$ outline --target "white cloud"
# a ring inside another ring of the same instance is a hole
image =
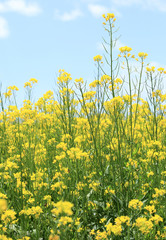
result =
[[[116,44],[114,41],[115,46],[114,44],[114,49],[119,52],[119,48],[122,47],[126,46],[127,45],[123,43],[118,39],[117,41],[116,39]],[[96,46],[97,50],[102,51],[104,50],[105,52],[103,45],[103,43],[105,47],[106,47],[106,43],[105,45],[104,40],[102,44],[101,42],[97,42]],[[109,50],[108,49],[108,45],[107,48],[108,52]]]
[[[118,17],[122,17],[122,14],[115,8],[110,8],[112,9],[108,12],[113,13],[115,14],[115,18]]]
[[[126,46],[126,44],[125,44],[118,39],[115,44],[115,50],[119,51],[119,48]]]
[[[130,6],[134,4],[140,4],[138,3],[142,2],[142,0],[112,0],[112,1],[115,5],[126,6]],[[146,0],[144,0],[145,3]]]
[[[25,0],[6,0],[5,2],[1,3],[0,4],[0,12],[15,12],[25,15],[30,16],[34,16],[38,15],[41,11],[41,9],[38,4],[33,2],[29,3],[28,2],[27,4]]]
[[[5,38],[9,36],[9,30],[7,21],[2,17],[0,17],[0,38]]]
[[[114,41],[115,46],[114,44],[114,49],[119,52],[119,48],[122,47],[126,46],[126,44],[122,43],[119,39],[116,41],[116,45]],[[97,50],[102,51],[104,50],[105,52],[103,45],[104,43],[105,48],[106,46],[103,41],[103,43],[100,42],[99,42],[96,44]],[[107,49],[108,51],[108,48]]]
[[[76,10],[72,10],[71,12],[66,12],[62,14],[59,13],[59,10],[55,10],[55,18],[56,18],[62,21],[69,21],[74,20],[83,15],[83,13],[78,9],[74,9]]]
[[[112,3],[116,6],[125,6],[140,5],[142,8],[147,9],[156,9],[162,12],[166,12],[166,1],[164,0],[111,0]]]
[[[97,50],[102,51],[104,50],[103,44],[101,42],[97,42],[96,46]]]
[[[155,61],[151,61],[153,62],[150,62],[149,66],[152,67],[153,66],[157,69],[161,67],[165,68],[166,70],[166,65],[160,63]]]
[[[89,3],[100,2],[100,0],[81,0],[82,2]]]
[[[94,4],[89,4],[88,7],[89,10],[94,17],[101,17],[102,15],[102,14],[110,12],[108,11],[110,10],[106,7],[102,5]]]
[[[115,8],[111,8],[111,9],[106,7],[102,5],[94,4],[88,4],[88,9],[94,17],[99,18],[97,17],[101,17],[103,14],[110,13],[114,13],[116,17],[121,17],[121,13]]]
[[[148,6],[146,7],[150,7],[150,6],[157,9],[162,12],[166,12],[166,1],[164,0],[147,0],[147,4]]]

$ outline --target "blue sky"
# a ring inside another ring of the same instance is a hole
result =
[[[31,78],[36,78],[39,82],[35,90],[35,94],[36,101],[43,93],[56,87],[55,83],[59,69],[64,69],[72,75],[73,79],[82,77],[88,81],[93,81],[95,76],[96,71],[93,57],[98,54],[102,55],[103,51],[101,46],[102,36],[107,37],[102,25],[103,19],[101,15],[108,12],[114,13],[117,19],[116,24],[120,28],[118,33],[121,37],[116,47],[127,45],[133,49],[133,54],[140,52],[148,52],[147,62],[151,62],[158,67],[162,67],[166,66],[166,46],[165,48],[166,38],[165,26],[166,20],[166,0],[63,0],[59,1],[53,0],[0,0],[0,80],[4,89],[9,86],[16,85],[20,90],[18,94],[22,100],[25,97],[23,85]],[[118,50],[115,50],[115,54],[118,54]]]

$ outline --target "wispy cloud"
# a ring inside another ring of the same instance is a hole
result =
[[[166,1],[164,0],[111,0],[111,1],[114,5],[115,6],[125,6],[140,5],[142,8],[147,9],[157,9],[157,10],[162,12],[166,12]]]
[[[103,5],[95,4],[88,4],[88,9],[91,13],[93,16],[97,18],[102,16],[104,14],[113,12],[116,16],[121,17],[121,13],[115,8],[109,8]]]
[[[166,65],[160,63],[155,61],[151,61],[153,62],[150,62],[149,66],[152,67],[153,66],[157,69],[161,67],[165,68],[166,70]]]
[[[119,48],[127,45],[125,44],[118,39],[118,41],[117,39],[115,43],[114,41],[114,49],[119,52]],[[105,42],[101,43],[102,42],[97,42],[96,46],[97,50],[102,51],[104,50],[103,43],[105,45],[104,46],[105,46],[108,51],[109,51],[105,44],[104,43]]]
[[[101,42],[97,42],[96,45],[97,50],[102,51],[104,50],[103,44]]]
[[[116,4],[114,5],[125,6],[130,6],[134,4],[138,4],[142,3],[142,0],[112,0],[112,3]],[[146,0],[143,1],[146,2]]]
[[[0,38],[5,38],[9,36],[9,30],[7,21],[2,17],[0,17]]]
[[[41,11],[41,9],[38,4],[34,2],[28,3],[24,0],[6,0],[5,2],[1,3],[0,4],[0,12],[15,12],[28,16],[34,16],[38,15]]]
[[[125,44],[118,39],[117,41],[116,39],[115,46],[115,50],[119,51],[119,48],[126,46],[126,44]]]
[[[153,8],[157,8],[158,10],[162,12],[166,12],[166,1],[164,0],[147,0],[149,6],[152,6]]]
[[[110,12],[108,11],[110,10],[106,7],[102,5],[94,4],[88,4],[88,9],[94,17],[98,17],[97,18],[102,16],[102,14]]]
[[[75,9],[69,12],[66,12],[62,14],[60,14],[59,10],[56,9],[55,12],[55,18],[60,20],[63,21],[71,21],[76,19],[81,16],[83,16],[83,14],[79,9]]]
[[[90,4],[94,3],[101,2],[101,0],[81,0],[81,2]]]

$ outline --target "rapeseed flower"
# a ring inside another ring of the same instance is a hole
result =
[[[139,199],[132,199],[129,203],[128,207],[131,208],[136,209],[134,210],[141,209],[143,205],[143,202],[138,200]]]
[[[145,59],[148,55],[148,54],[143,52],[139,52],[138,55],[140,57]]]
[[[72,210],[73,204],[69,202],[65,201],[60,201],[55,204],[54,205],[55,208],[54,208],[51,212],[57,216],[60,214],[64,213],[70,216],[74,213],[73,212]]]
[[[146,234],[150,233],[150,230],[151,232],[153,228],[153,224],[151,220],[148,220],[144,217],[140,217],[136,219],[136,223],[134,225],[138,227],[140,231],[144,234]]]
[[[97,55],[93,58],[95,62],[96,60],[98,62],[102,60],[102,56],[101,55]]]
[[[113,19],[113,21],[116,21],[115,15],[112,13],[107,13],[107,17],[105,14],[102,15],[103,19],[104,17],[106,21],[110,21],[108,20]]]
[[[4,211],[4,212],[1,216],[1,221],[4,222],[5,226],[6,225],[10,223],[15,223],[16,217],[16,212],[14,210],[10,210],[11,209]]]
[[[0,214],[6,211],[7,209],[7,201],[4,199],[0,199]]]
[[[127,46],[123,47],[119,48],[119,49],[121,53],[129,52],[133,49],[130,47]]]

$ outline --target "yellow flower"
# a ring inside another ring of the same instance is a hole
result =
[[[139,52],[138,55],[139,57],[143,57],[145,59],[148,55],[148,54],[143,52]]]
[[[94,80],[93,82],[89,84],[90,89],[91,88],[95,88],[97,85],[101,85],[101,84],[99,80]]]
[[[0,199],[0,214],[6,211],[7,209],[7,201],[4,199]]]
[[[61,218],[60,216],[59,223],[58,225],[60,226],[61,225],[67,225],[68,223],[72,223],[73,221],[71,217],[66,216],[62,216]]]
[[[24,84],[24,88],[28,87],[32,88],[31,82],[27,82]]]
[[[49,236],[49,240],[59,240],[59,236],[57,235],[52,234]]]
[[[147,72],[155,72],[155,67],[153,65],[150,69],[150,67],[146,67]]]
[[[97,234],[95,238],[97,240],[102,240],[107,239],[107,233],[105,231],[101,232],[100,232],[98,229]]]
[[[108,208],[112,205],[111,204],[107,202],[106,205],[107,209]]]
[[[115,16],[113,13],[107,13],[107,17],[110,19],[111,17],[113,19]]]
[[[123,81],[119,78],[116,78],[114,81],[114,83],[118,83],[122,84]]]
[[[159,222],[163,222],[163,217],[162,219],[159,215],[155,214],[155,216],[151,217],[150,220],[155,222],[156,226]]]
[[[98,62],[102,60],[102,56],[101,55],[97,55],[93,58],[95,62],[96,60]]]
[[[7,196],[5,194],[1,193],[0,194],[0,199],[7,199]]]
[[[12,240],[12,238],[8,238],[7,236],[3,235],[0,234],[0,240]]]
[[[160,73],[163,73],[165,69],[161,67],[157,69]]]
[[[63,70],[59,70],[60,76],[56,79],[58,79],[57,83],[59,84],[60,83],[68,83],[71,79],[72,81],[71,74],[68,73]]]
[[[136,225],[143,234],[148,234],[153,228],[153,223],[149,220],[147,220],[147,219],[143,217],[140,217],[136,219],[135,227]]]
[[[155,92],[152,92],[152,96],[154,99],[155,96]]]
[[[83,93],[83,98],[84,96],[85,100],[88,100],[94,97],[96,93],[96,91],[91,91]]]
[[[100,221],[100,223],[102,223],[106,221],[106,218],[101,218]]]
[[[141,209],[143,205],[143,202],[142,202],[137,199],[134,199],[130,201],[128,207],[129,205],[129,208],[137,209]]]
[[[112,78],[108,75],[105,75],[101,76],[101,78],[100,82],[105,82],[106,83],[110,81],[111,79]]]
[[[113,21],[116,21],[115,15],[112,13],[107,13],[107,17],[105,14],[102,15],[103,19],[104,17],[106,21],[110,21],[108,20],[113,19]]]
[[[55,204],[54,205],[55,208],[51,211],[53,214],[58,215],[62,213],[65,213],[70,216],[71,215],[73,214],[72,208],[73,206],[73,204],[69,202],[65,201],[60,201]]]
[[[112,233],[117,236],[120,235],[121,235],[122,229],[121,225],[120,224],[116,225],[118,224],[113,225],[112,223],[108,223],[105,227],[106,227],[106,232],[107,230],[108,235],[112,235],[110,234]]]
[[[122,230],[122,229],[121,225],[116,225],[116,224],[112,226],[111,231],[112,231],[114,235],[118,236],[119,235],[120,237]]]
[[[78,78],[80,79],[75,79],[75,82],[78,83],[82,83],[83,85],[83,78]]]
[[[154,172],[150,171],[152,172],[147,173],[148,178],[149,177],[154,175]]]
[[[129,186],[129,182],[127,180],[124,185],[126,188]]]
[[[95,235],[95,230],[93,228],[90,232],[90,235]]]
[[[11,89],[10,89],[5,93],[4,94],[5,98],[10,98],[10,97],[12,94]]]
[[[143,208],[148,211],[149,211],[150,214],[152,214],[156,212],[155,206],[154,205],[150,205]]]
[[[108,223],[106,226],[106,230],[109,236],[110,235],[111,235],[112,228],[113,224],[112,223]]]
[[[151,68],[153,72],[155,71],[155,67],[153,65]]]
[[[80,218],[76,218],[75,223],[75,224],[77,227],[80,223]]]
[[[5,224],[11,223],[16,219],[15,214],[16,216],[16,212],[13,210],[7,210],[2,214],[1,219]]]
[[[162,196],[166,194],[166,190],[165,189],[161,189],[155,188],[154,191],[155,189],[155,194],[152,195],[153,198],[156,198]]]
[[[37,220],[42,212],[43,212],[40,206],[35,206],[37,207],[34,207],[26,209],[20,211],[19,215],[20,215],[24,214],[28,216],[32,215],[33,216],[34,216]]]
[[[128,52],[129,52],[133,49],[127,46],[126,46],[124,47],[119,48],[119,49],[121,53]]]
[[[14,86],[10,86],[6,89],[18,91],[19,90],[17,86],[16,88],[15,84]]]
[[[126,223],[127,226],[131,225],[130,224],[130,218],[127,216],[119,216],[121,217],[117,217],[115,220],[116,225],[122,225],[120,224]]]
[[[34,78],[32,78],[28,81],[30,82],[34,83],[33,84],[38,82],[38,80]]]

